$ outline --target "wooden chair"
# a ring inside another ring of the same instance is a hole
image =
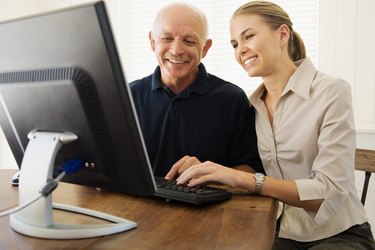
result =
[[[361,149],[357,148],[356,150],[355,157],[355,168],[356,170],[365,171],[365,177],[364,184],[362,192],[361,201],[364,206],[366,198],[370,177],[371,177],[371,173],[375,172],[375,150]]]

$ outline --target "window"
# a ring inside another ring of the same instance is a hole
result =
[[[157,64],[154,54],[151,49],[148,38],[148,32],[151,30],[154,18],[160,8],[167,4],[176,1],[166,0],[151,1],[143,0],[124,0],[118,2],[117,13],[113,13],[117,18],[115,34],[117,35],[118,46],[122,60],[126,77],[129,82],[143,77],[152,73]],[[234,83],[243,88],[248,94],[258,86],[260,79],[249,77],[234,59],[233,50],[230,44],[229,27],[229,21],[232,14],[239,6],[248,1],[238,1],[190,0],[189,3],[193,4],[199,8],[206,14],[209,24],[209,37],[213,39],[213,44],[203,62],[209,72]],[[275,0],[274,2],[278,4],[288,12],[294,24],[294,28],[303,38],[307,49],[307,53],[314,63],[316,62],[317,46],[317,0]]]

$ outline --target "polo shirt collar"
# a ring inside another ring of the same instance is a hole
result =
[[[161,67],[157,66],[152,76],[152,91],[157,90],[155,89],[162,88],[163,86],[163,85],[161,81],[161,73],[160,68]]]
[[[179,94],[187,95],[188,96],[193,93],[201,94],[202,95],[208,93],[209,88],[208,81],[209,76],[204,66],[201,62],[198,67],[199,68],[199,72],[196,78],[191,85]],[[153,74],[152,79],[152,91],[164,87],[163,83],[161,81],[161,73],[160,68],[161,67],[157,66]]]

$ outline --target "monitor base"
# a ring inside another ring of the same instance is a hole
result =
[[[10,225],[16,231],[22,234],[34,237],[49,239],[69,239],[88,238],[107,235],[121,232],[137,227],[136,223],[131,221],[107,214],[83,208],[60,204],[52,204],[52,194],[41,198],[32,204],[10,215]],[[28,136],[30,140],[25,151],[20,171],[19,186],[19,204],[21,205],[26,203],[31,199],[38,196],[41,188],[46,184],[48,179],[52,178],[52,171],[56,155],[62,145],[79,139],[75,134],[68,132],[31,131]],[[79,213],[114,222],[116,224],[96,224],[90,225],[60,224],[54,223],[52,214],[53,208]]]
[[[32,224],[22,221],[11,215],[10,222],[11,227],[16,231],[22,234],[34,237],[48,239],[74,239],[89,238],[114,234],[126,231],[137,227],[137,223],[115,216],[88,209],[63,204],[53,203],[53,208],[66,211],[73,212],[97,218],[108,221],[115,222],[110,224],[67,224],[53,223],[51,226],[47,227]]]

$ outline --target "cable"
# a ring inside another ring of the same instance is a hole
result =
[[[6,210],[5,212],[1,212],[0,214],[0,218],[16,212],[25,208],[32,204],[38,200],[42,197],[42,194],[39,194],[39,195],[30,201],[26,203],[15,208]]]
[[[83,161],[81,160],[75,159],[71,159],[66,162],[59,170],[59,175],[54,179],[48,179],[46,184],[42,187],[37,196],[33,199],[23,204],[11,209],[9,209],[3,212],[0,212],[0,218],[19,211],[29,206],[39,200],[40,198],[49,196],[57,187],[61,179],[67,174],[69,175],[74,173],[80,170],[84,165]]]
[[[58,184],[58,182],[65,174],[65,172],[63,172],[55,179],[49,179],[44,187],[39,191],[39,195],[38,195],[33,199],[15,208],[0,213],[0,217],[3,217],[12,213],[18,212],[19,211],[29,206],[34,203],[42,197],[47,197],[53,190],[57,188]]]

